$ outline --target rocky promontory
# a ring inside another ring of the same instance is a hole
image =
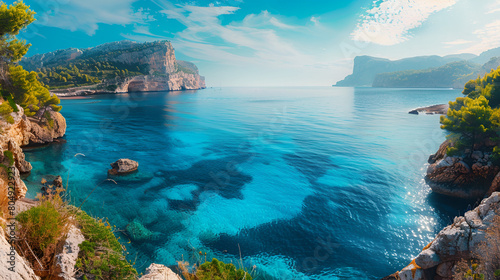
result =
[[[409,110],[409,114],[415,114],[417,115],[421,113],[424,114],[432,115],[437,114],[445,115],[447,112],[449,108],[449,105],[447,104],[437,104],[439,105],[434,105],[430,106],[417,108],[410,111]]]
[[[453,145],[452,141],[448,140],[441,144],[436,154],[430,156],[428,161],[429,165],[427,169],[426,181],[432,190],[434,192],[453,197],[468,198],[481,198],[495,191],[500,190],[500,167],[494,164],[491,150],[497,144],[492,141],[484,141],[478,149],[472,152],[468,149],[464,154],[451,156],[447,154],[447,149]]]
[[[198,68],[193,63],[176,59],[174,48],[169,41],[161,41],[142,43],[127,41],[120,41],[105,44],[86,49],[77,49],[73,48],[44,54],[39,54],[28,58],[24,58],[20,63],[25,69],[42,73],[48,69],[55,69],[61,67],[68,70],[60,72],[51,72],[52,77],[56,75],[60,78],[55,86],[49,83],[51,92],[59,96],[77,96],[101,93],[115,93],[141,91],[166,91],[193,90],[205,88],[205,78],[199,75]],[[87,66],[92,64],[92,69],[83,74],[84,70],[75,70],[81,79],[87,79],[81,84],[70,82],[73,77],[69,74],[79,63]],[[89,75],[95,75],[95,79],[89,79]],[[108,70],[98,70],[112,68],[111,75]]]

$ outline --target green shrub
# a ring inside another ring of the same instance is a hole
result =
[[[136,279],[137,272],[133,267],[126,259],[123,255],[124,249],[115,236],[109,223],[101,220],[97,220],[91,217],[81,210],[75,210],[76,219],[86,240],[79,245],[80,249],[79,255],[75,266],[79,269],[81,279],[114,279],[118,280],[127,279]]]
[[[252,278],[249,273],[248,273],[242,269],[236,269],[235,265],[231,263],[227,264],[214,258],[211,262],[207,262],[199,266],[196,272],[197,279],[202,280],[241,280],[243,279],[248,280],[252,280]]]
[[[9,102],[5,101],[0,105],[0,114],[5,120],[7,122],[11,124],[15,123],[14,122],[14,118],[10,115],[13,111],[13,110]]]
[[[33,249],[41,253],[51,244],[54,244],[61,235],[63,231],[64,224],[63,217],[52,203],[48,201],[44,201],[41,205],[30,209],[19,214],[16,219],[18,220],[27,236],[28,242]]]

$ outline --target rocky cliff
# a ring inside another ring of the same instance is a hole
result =
[[[22,150],[23,146],[42,144],[53,142],[56,139],[64,136],[66,129],[66,122],[63,116],[59,112],[48,111],[54,123],[47,123],[49,122],[26,117],[22,108],[18,106],[19,111],[11,113],[14,120],[13,125],[0,118],[0,163],[4,165],[0,170],[0,198],[4,198],[0,203],[0,207],[6,214],[7,199],[10,195],[9,190],[9,183],[13,182],[15,186],[13,194],[16,200],[25,197],[27,189],[20,177],[20,173],[27,173],[31,171],[32,167],[30,163],[25,160],[25,156]]]
[[[24,59],[19,63],[26,69],[32,71],[56,67],[66,67],[70,69],[76,64],[84,62],[86,65],[91,64],[97,69],[104,63],[110,63],[121,73],[121,69],[134,74],[120,74],[112,77],[108,74],[100,78],[101,83],[90,85],[84,87],[72,86],[61,89],[55,89],[50,91],[60,96],[83,95],[97,93],[107,93],[137,91],[167,91],[200,89],[205,88],[205,78],[199,75],[198,68],[192,63],[184,61],[178,61],[175,56],[175,51],[171,43],[167,41],[160,41],[144,43],[140,43],[129,41],[121,41],[101,45],[93,48],[85,49],[70,49],[37,55]],[[88,72],[89,75],[103,75],[97,70]]]
[[[345,79],[336,83],[336,86],[372,86],[375,78],[378,74],[392,72],[408,70],[419,70],[442,66],[450,62],[462,60],[460,57],[450,57],[430,56],[426,56],[407,58],[399,60],[391,60],[382,58],[367,56],[357,56],[354,60],[353,73],[345,78]]]
[[[426,177],[426,181],[434,192],[454,197],[467,198],[481,198],[495,191],[500,191],[500,167],[493,164],[492,149],[498,144],[490,140],[485,141],[480,145],[475,146],[475,150],[469,157],[468,154],[451,156],[447,155],[447,148],[453,145],[451,141],[448,140],[442,143],[436,154],[430,156]]]
[[[494,258],[499,256],[498,247],[500,244],[499,237],[495,235],[499,232],[500,212],[500,192],[495,192],[489,197],[483,200],[480,205],[473,210],[466,212],[464,216],[457,217],[452,224],[443,229],[430,244],[427,245],[410,264],[399,272],[383,279],[422,280],[452,280],[454,273],[460,272],[460,263],[464,260],[476,259],[483,260],[482,265],[482,273],[486,277],[481,279],[495,279],[491,272],[499,268],[492,262]]]
[[[462,88],[464,83],[471,79],[475,79],[477,75],[487,73],[492,69],[496,69],[499,64],[495,62],[500,56],[500,48],[496,48],[484,52],[478,56],[471,54],[462,54],[443,56],[425,56],[413,57],[396,60],[367,56],[358,56],[354,58],[353,74],[349,75],[343,80],[337,82],[335,86],[344,86],[353,87],[357,86],[392,87],[453,87]]]

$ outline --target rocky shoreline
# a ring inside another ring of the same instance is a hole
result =
[[[459,268],[457,267],[462,260],[468,260],[486,254],[485,248],[492,246],[488,233],[494,226],[498,227],[498,223],[500,218],[500,192],[496,192],[482,201],[479,206],[472,210],[465,213],[464,216],[456,217],[452,224],[440,231],[432,242],[425,246],[415,259],[407,266],[400,271],[381,279],[383,280],[453,280],[454,272]],[[494,279],[494,275],[486,275],[486,279]]]
[[[9,186],[12,181],[15,185],[15,212],[10,214],[16,215],[39,205],[38,201],[24,198],[28,188],[21,179],[21,174],[28,173],[32,170],[31,164],[25,160],[23,148],[35,145],[42,145],[56,142],[64,136],[66,129],[66,120],[59,112],[48,111],[51,120],[50,124],[45,118],[41,120],[25,116],[22,108],[18,107],[19,111],[11,114],[14,120],[12,124],[5,122],[0,117],[0,163],[6,166],[10,166],[11,173],[5,168],[0,168],[0,199],[9,197]],[[75,268],[80,250],[80,246],[86,239],[78,227],[71,223],[67,232],[56,245],[54,259],[55,265],[49,273],[49,279],[76,280],[76,272]],[[41,279],[34,270],[34,264],[15,251],[7,239],[9,227],[0,227],[0,279],[14,279],[37,280]],[[152,263],[140,280],[147,280],[154,279],[159,280],[176,279],[182,279],[168,267]],[[53,182],[45,182],[46,188],[45,195],[49,195],[57,186],[62,187],[62,178],[58,175]],[[7,213],[9,203],[5,200],[0,200],[0,205],[2,212]],[[0,215],[0,224],[8,226],[7,217]],[[15,263],[15,269],[10,269],[12,265],[9,260]],[[137,168],[134,164],[131,169]]]
[[[409,110],[409,114],[416,114],[416,115],[420,114],[424,114],[431,115],[438,114],[445,115],[447,112],[449,108],[449,105],[447,104],[439,104],[435,105],[424,107],[417,108],[410,111]]]

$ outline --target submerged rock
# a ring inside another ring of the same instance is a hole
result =
[[[152,263],[146,270],[146,273],[138,280],[182,280],[182,278],[171,270],[171,269],[163,265],[159,264]]]
[[[115,162],[110,164],[112,168],[108,170],[108,174],[113,175],[121,175],[126,174],[137,171],[139,165],[138,162],[128,159],[120,159]]]
[[[135,220],[134,220],[126,226],[126,230],[130,238],[134,241],[141,241],[151,239],[153,236],[153,232],[152,232],[142,225],[143,224],[139,222]]]

